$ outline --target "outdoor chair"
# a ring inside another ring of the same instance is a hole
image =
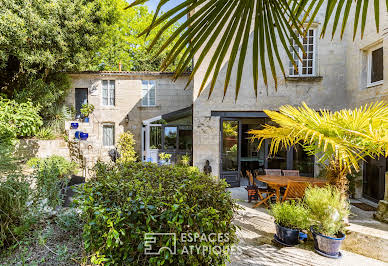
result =
[[[308,187],[308,183],[307,183],[303,181],[290,181],[292,180],[288,181],[288,184],[283,197],[282,202],[286,201],[287,200],[299,200],[303,198],[305,193],[306,188]]]
[[[283,170],[279,169],[265,169],[265,173],[266,175],[275,176],[280,176],[282,175],[281,172]]]
[[[269,206],[267,201],[272,198],[275,194],[273,190],[269,188],[268,187],[264,182],[258,181],[259,186],[256,185],[255,181],[251,172],[250,171],[246,171],[247,175],[249,179],[249,183],[254,185],[252,185],[249,190],[247,186],[248,194],[248,202],[251,202],[252,198],[256,200],[258,200],[259,197],[261,201],[257,203],[254,207],[255,208],[261,205],[261,204],[265,204],[268,208]]]
[[[284,176],[300,176],[299,170],[282,170]]]

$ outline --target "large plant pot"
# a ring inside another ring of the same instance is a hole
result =
[[[89,123],[90,120],[89,117],[84,117],[83,121],[86,123]]]
[[[75,134],[75,139],[80,139],[80,137],[81,131],[76,131]]]
[[[71,123],[71,129],[77,129],[79,127],[79,123]]]
[[[80,139],[83,140],[87,140],[88,138],[88,133],[81,132],[80,135]]]
[[[283,245],[288,246],[293,246],[299,244],[299,236],[300,230],[292,229],[280,226],[281,225],[276,224],[276,230],[275,241]]]
[[[339,258],[343,256],[340,252],[340,247],[342,243],[345,238],[345,236],[343,233],[339,233],[337,237],[332,237],[326,236],[316,232],[313,227],[311,227],[311,231],[313,235],[314,241],[314,245],[315,251],[321,255],[332,258]]]

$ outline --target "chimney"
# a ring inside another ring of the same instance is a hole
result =
[[[122,70],[122,65],[120,61],[119,63],[119,72],[123,71]]]

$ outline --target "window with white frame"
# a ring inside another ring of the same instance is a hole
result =
[[[383,82],[384,78],[383,71],[384,73],[383,60],[383,49],[382,44],[381,44],[374,47],[368,51],[368,86],[371,86],[380,84]]]
[[[294,40],[290,51],[294,59],[297,69],[290,59],[289,66],[289,76],[316,76],[316,48],[317,50],[316,43],[316,29],[309,29],[304,37],[303,36],[299,36],[300,41],[303,45],[305,52],[304,54],[303,51]]]
[[[103,80],[102,83],[102,105],[105,106],[114,106],[115,104],[115,80]]]
[[[154,80],[142,80],[142,106],[147,106],[147,107],[156,105],[156,101],[155,97],[156,93],[156,85]]]
[[[104,125],[103,126],[103,146],[114,146],[115,142],[115,126],[112,124],[106,124]]]

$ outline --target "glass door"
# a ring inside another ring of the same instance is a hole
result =
[[[387,165],[386,158],[382,157],[383,158],[379,158],[373,159],[371,158],[367,158],[364,164],[363,183],[363,197],[364,197],[372,201],[377,202],[384,198],[385,180],[385,173],[387,169]]]
[[[221,178],[225,179],[227,183],[234,187],[240,186],[240,154],[241,132],[241,127],[239,119],[232,119],[222,118],[221,122],[221,174],[220,172]]]

